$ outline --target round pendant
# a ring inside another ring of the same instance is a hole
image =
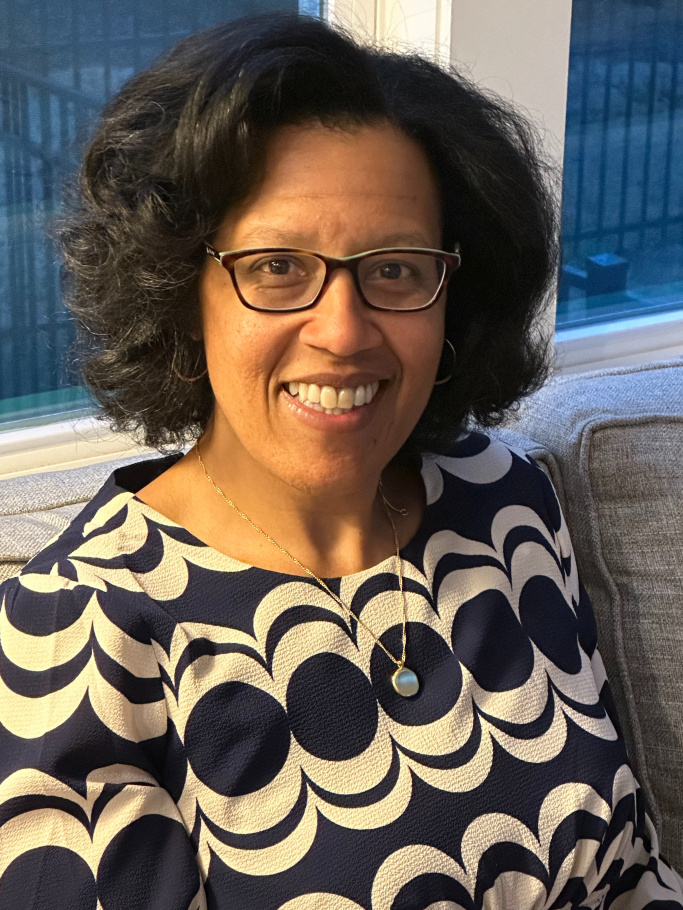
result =
[[[417,675],[411,670],[404,666],[396,671],[391,678],[393,687],[398,694],[404,697],[410,697],[415,695],[419,690],[419,681]]]

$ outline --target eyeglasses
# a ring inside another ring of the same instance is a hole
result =
[[[305,310],[317,305],[335,269],[349,269],[360,297],[367,306],[374,309],[407,312],[426,309],[434,304],[453,273],[461,264],[460,245],[456,244],[454,253],[431,249],[413,248],[394,248],[373,250],[347,257],[335,258],[308,251],[286,248],[264,248],[219,252],[207,243],[205,251],[228,271],[239,299],[248,308],[259,311],[288,312]]]

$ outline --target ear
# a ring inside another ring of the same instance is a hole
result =
[[[187,333],[192,340],[196,342],[201,342],[203,339],[201,312],[198,310],[191,314],[187,324]]]

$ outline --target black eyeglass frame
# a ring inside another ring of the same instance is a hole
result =
[[[340,268],[347,269],[352,275],[357,292],[365,305],[374,310],[393,312],[413,312],[425,310],[434,305],[454,272],[460,267],[462,260],[459,243],[454,244],[454,253],[433,249],[412,247],[377,249],[341,258],[330,257],[313,251],[291,248],[258,248],[219,252],[207,242],[206,252],[228,271],[238,297],[244,306],[257,312],[274,313],[283,313],[298,312],[313,308],[318,303],[330,281],[333,272]],[[245,299],[240,290],[234,272],[234,265],[236,261],[249,255],[272,254],[304,254],[316,257],[325,264],[325,275],[319,290],[312,301],[301,306],[281,308],[266,308],[254,306]],[[362,290],[358,271],[360,263],[366,258],[379,253],[413,253],[428,254],[444,263],[444,271],[436,292],[429,302],[419,307],[403,308],[394,308],[377,306],[368,301]]]

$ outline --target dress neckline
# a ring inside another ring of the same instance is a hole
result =
[[[134,503],[144,516],[160,527],[170,527],[182,532],[184,543],[203,548],[213,556],[217,565],[225,562],[225,570],[230,572],[247,571],[266,573],[274,578],[306,582],[318,586],[316,580],[307,575],[289,573],[244,562],[221,551],[204,542],[189,530],[156,510],[138,497],[135,492],[142,488],[170,467],[183,456],[183,452],[155,459],[150,459],[127,466],[114,472],[114,484],[119,491],[130,495],[129,504]],[[385,573],[395,575],[397,570],[395,553],[378,563],[357,572],[342,576],[321,576],[325,582],[335,589],[342,581],[359,582],[374,575]],[[402,561],[415,564],[420,561],[418,555],[423,548],[420,543],[424,533],[426,519],[430,508],[430,501],[427,495],[422,520],[415,534],[399,551]],[[423,456],[421,471],[422,480],[426,487],[424,473],[426,460]],[[137,480],[136,473],[142,474],[142,483]],[[139,466],[143,467],[141,471],[134,471]]]

